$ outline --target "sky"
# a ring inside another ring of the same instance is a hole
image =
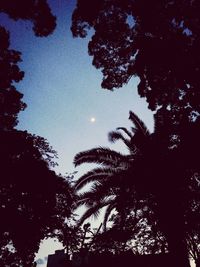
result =
[[[75,0],[48,0],[53,14],[57,16],[57,26],[53,34],[48,37],[41,38],[35,37],[30,25],[32,24],[22,21],[15,22],[8,19],[6,15],[0,15],[0,23],[5,25],[10,30],[11,38],[11,48],[21,51],[23,60],[20,64],[21,69],[25,71],[25,78],[17,85],[17,89],[24,94],[23,101],[27,104],[27,108],[19,116],[19,123],[17,128],[46,138],[57,152],[59,157],[58,161],[59,165],[56,170],[59,173],[65,174],[74,172],[73,159],[78,152],[99,146],[106,146],[116,150],[125,152],[124,148],[120,142],[116,144],[109,144],[107,136],[108,132],[116,129],[121,126],[130,128],[131,124],[128,119],[130,110],[134,111],[146,124],[151,131],[153,131],[153,115],[148,109],[145,100],[140,98],[137,93],[137,88],[138,78],[132,78],[128,84],[122,88],[110,91],[101,88],[102,75],[100,70],[95,69],[92,65],[92,58],[88,55],[87,48],[88,39],[73,39],[70,31],[71,17],[72,11],[75,6]],[[52,241],[47,241],[41,247],[38,258],[43,258],[56,249],[61,247],[56,242]],[[78,169],[77,177],[88,169],[88,166],[83,166]],[[37,263],[39,267],[44,267],[46,263],[41,260]],[[95,121],[90,120],[95,117]]]

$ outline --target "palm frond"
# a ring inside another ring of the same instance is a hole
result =
[[[128,136],[131,138],[132,138],[132,133],[129,131],[124,127],[118,127],[117,130],[121,130],[125,132],[127,135]]]
[[[88,202],[92,200],[87,197],[83,197],[78,199],[77,200],[73,208],[76,209],[81,206],[86,205],[87,205]]]
[[[91,215],[94,219],[98,219],[98,218],[100,214],[100,209],[98,209]]]
[[[114,198],[113,202],[110,203],[106,209],[104,216],[103,225],[103,231],[106,231],[106,227],[108,219],[111,213],[115,208],[116,206],[116,202]]]
[[[143,133],[146,137],[147,134],[147,136],[151,134],[150,133],[146,125],[145,124],[134,112],[130,111],[129,112],[129,118],[133,123],[135,125],[136,129]]]
[[[78,222],[78,226],[82,225],[83,222],[87,219],[93,215],[95,215],[95,218],[97,218],[100,213],[100,210],[104,207],[110,204],[109,203],[109,202],[104,201],[106,202],[101,202],[97,203],[93,206],[86,210],[84,214],[81,217]]]
[[[109,140],[113,142],[121,139],[128,148],[130,152],[129,155],[125,155],[105,147],[98,147],[85,151],[79,153],[75,156],[74,161],[75,167],[84,163],[95,163],[102,166],[97,167],[81,176],[76,182],[74,186],[74,190],[76,195],[76,203],[77,207],[84,205],[86,207],[86,211],[81,217],[78,224],[80,225],[93,214],[97,218],[101,210],[104,206],[106,209],[104,216],[104,231],[106,228],[106,224],[111,213],[115,209],[120,213],[121,223],[127,210],[126,207],[131,207],[132,199],[132,193],[130,193],[134,188],[135,179],[133,176],[137,175],[137,167],[135,170],[135,164],[143,151],[147,139],[148,140],[147,136],[150,136],[150,133],[143,121],[134,113],[131,110],[129,119],[133,122],[134,125],[129,132],[125,127],[120,127],[115,131],[110,132],[108,136]],[[82,193],[78,191],[83,188],[87,183],[91,186],[86,187],[87,191]]]
[[[137,131],[137,129],[133,127],[131,127],[131,130],[134,135]]]
[[[106,166],[113,167],[117,167],[117,166],[120,162],[124,161],[124,155],[119,152],[114,151],[109,148],[102,147],[99,147],[92,149],[78,153],[74,158],[74,162],[75,166],[82,165],[80,164],[87,163],[93,163],[102,164]]]
[[[107,185],[97,184],[93,184],[89,189],[89,191],[79,194],[76,201],[78,206],[83,205],[87,205],[85,206],[89,207],[93,206],[93,203],[96,202],[107,201],[113,199],[113,191]]]
[[[122,135],[123,134],[117,131],[111,131],[110,133],[109,131],[108,137],[109,141],[114,143],[114,142],[118,140],[122,140],[127,147],[129,148],[130,146],[130,140],[126,138]]]
[[[108,180],[107,180],[100,184],[93,184],[90,189],[90,191],[86,192],[85,193],[84,197],[87,197],[94,201],[98,202],[99,201],[108,201],[114,194],[113,190],[112,189],[113,185],[109,178]]]
[[[111,168],[105,168],[101,167],[103,168],[96,168],[91,171],[89,171],[85,174],[80,177],[76,182],[74,186],[74,188],[76,191],[79,190],[85,186],[85,185],[94,181],[100,181],[107,178],[108,177],[112,175],[113,175],[113,169]]]

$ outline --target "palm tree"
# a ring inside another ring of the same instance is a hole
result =
[[[136,203],[135,189],[132,182],[132,174],[130,170],[133,168],[135,162],[140,158],[150,139],[151,135],[145,124],[140,120],[136,114],[130,111],[129,119],[133,122],[134,126],[130,131],[123,127],[120,127],[115,131],[110,132],[108,136],[110,141],[114,142],[121,139],[128,149],[130,154],[126,155],[112,150],[108,148],[100,147],[95,148],[85,151],[79,153],[75,156],[74,161],[75,167],[84,163],[95,163],[101,165],[86,173],[77,180],[74,186],[75,191],[77,194],[77,199],[76,206],[86,205],[87,209],[80,219],[79,224],[82,224],[84,220],[91,216],[91,215],[98,216],[101,208],[106,207],[106,210],[104,216],[104,229],[106,229],[106,223],[110,214],[113,210],[117,210],[120,214],[122,223],[124,221],[125,215],[131,207],[133,207]],[[79,193],[80,190],[90,183],[90,187],[83,193]]]
[[[164,234],[168,243],[168,248],[171,253],[173,260],[177,265],[184,266],[188,266],[187,252],[183,242],[185,237],[185,208],[188,201],[186,180],[188,176],[188,167],[182,159],[181,147],[177,146],[168,146],[166,141],[163,137],[162,139],[158,128],[154,134],[150,134],[144,123],[132,112],[130,112],[130,118],[134,125],[130,131],[122,127],[113,132],[109,133],[109,140],[114,142],[118,140],[122,140],[129,150],[129,154],[125,155],[107,148],[103,148],[99,147],[80,153],[75,156],[74,162],[76,166],[85,163],[96,163],[101,166],[96,168],[80,177],[74,186],[78,196],[77,206],[85,204],[87,209],[80,220],[80,224],[87,218],[92,215],[98,215],[101,208],[106,207],[104,218],[104,229],[109,216],[113,210],[116,210],[120,216],[122,227],[127,215],[132,210],[136,208],[140,200],[154,212],[158,220],[158,226]],[[79,190],[89,183],[93,183],[85,193],[79,194]]]

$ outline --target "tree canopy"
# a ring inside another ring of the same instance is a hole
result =
[[[117,0],[106,0],[93,2],[78,0],[72,18],[72,24],[71,29],[74,37],[84,38],[89,31],[91,38],[88,45],[89,55],[93,57],[93,65],[102,71],[103,76],[102,87],[110,90],[121,87],[129,81],[131,77],[139,76],[138,92],[140,96],[146,98],[149,109],[154,111],[155,123],[155,138],[156,142],[147,148],[145,158],[137,165],[140,170],[138,173],[143,180],[147,191],[157,195],[158,205],[157,210],[163,230],[170,235],[167,239],[173,239],[171,228],[177,229],[174,233],[179,241],[185,236],[189,221],[184,221],[186,217],[198,226],[199,219],[185,216],[187,212],[191,211],[196,192],[199,196],[199,188],[195,193],[190,190],[195,172],[199,177],[199,141],[197,137],[199,132],[199,118],[200,112],[199,83],[200,59],[198,50],[200,46],[200,19],[199,15],[200,7],[199,1],[184,1],[154,0],[150,1],[132,0],[121,1]],[[171,243],[175,248],[186,247],[183,243],[178,245],[175,240]],[[180,259],[186,253],[176,252]],[[135,174],[134,167],[131,174]]]
[[[0,130],[5,130],[12,129],[18,123],[17,119],[18,113],[26,107],[25,103],[22,102],[23,95],[18,91],[14,85],[16,83],[23,79],[24,72],[20,70],[18,64],[21,60],[21,53],[17,51],[13,50],[9,48],[10,45],[9,34],[6,29],[0,26],[0,90],[0,104],[1,102],[0,111]]]
[[[92,36],[88,46],[89,51],[89,55],[93,56],[93,65],[102,70],[103,76],[102,87],[109,89],[118,88],[129,81],[130,77],[137,76],[141,79],[138,86],[138,92],[141,97],[145,97],[151,110],[157,111],[157,115],[162,115],[162,120],[164,120],[165,130],[168,126],[175,127],[174,131],[178,131],[177,124],[180,125],[195,119],[200,112],[199,90],[200,62],[199,52],[200,40],[200,19],[199,15],[200,9],[200,5],[198,0],[190,1],[184,1],[154,0],[150,1],[140,0],[128,0],[122,1],[118,0],[88,1],[78,0],[76,9],[74,11],[72,19],[72,32],[75,37],[85,37],[90,29],[93,29]]]
[[[33,25],[33,30],[36,36],[46,36],[52,33],[56,26],[56,18],[51,12],[51,10],[46,0],[20,0],[16,2],[15,0],[2,0],[0,4],[0,12],[6,13],[12,19],[16,20],[21,19],[29,21],[31,21]]]
[[[20,69],[19,64],[21,60],[21,53],[17,51],[10,48],[10,39],[9,32],[5,28],[0,25],[0,90],[0,129],[6,130],[11,129],[16,126],[18,122],[17,118],[19,112],[25,109],[26,105],[22,100],[23,95],[16,88],[16,83],[22,80],[24,76],[24,72]],[[46,36],[52,33],[56,26],[56,18],[52,14],[50,9],[46,1],[26,0],[15,1],[13,0],[3,0],[0,4],[0,12],[7,14],[12,19],[16,20],[21,19],[33,22],[33,30],[36,36]]]
[[[38,136],[34,136],[25,132],[13,130],[14,131],[0,133],[0,142],[1,154],[0,158],[1,166],[0,195],[0,217],[1,215],[0,230],[1,241],[0,248],[2,257],[0,261],[1,265],[7,264],[9,259],[7,253],[9,252],[11,257],[19,264],[22,263],[27,267],[34,259],[34,254],[38,249],[41,240],[48,236],[53,236],[56,231],[62,228],[66,218],[70,216],[71,212],[70,206],[72,201],[69,183],[63,178],[56,175],[54,171],[50,170],[55,153],[45,140]],[[9,251],[9,246],[13,247],[13,251]]]
[[[0,25],[0,146],[1,150],[0,161],[1,165],[0,194],[0,214],[1,218],[0,227],[0,266],[32,266],[35,254],[39,250],[40,241],[46,237],[51,236],[55,236],[59,230],[63,228],[67,217],[71,216],[71,207],[72,199],[69,182],[64,178],[56,174],[52,169],[55,165],[56,153],[44,138],[31,134],[26,131],[22,131],[14,129],[18,122],[18,116],[19,112],[25,109],[26,105],[22,100],[23,95],[16,88],[16,84],[22,80],[24,76],[24,72],[20,69],[19,64],[21,60],[21,53],[10,48],[10,38],[9,33],[4,27]],[[41,37],[51,34],[55,28],[56,24],[56,19],[52,14],[47,2],[42,0],[16,1],[6,1],[0,2],[0,12],[6,13],[10,18],[15,20],[22,19],[32,22],[34,34]]]
[[[90,29],[92,37],[89,43],[89,53],[93,58],[93,65],[102,70],[103,76],[102,87],[110,90],[121,87],[134,76],[139,77],[138,92],[140,96],[146,98],[150,110],[155,111],[155,134],[150,134],[141,120],[133,113],[129,115],[135,125],[131,132],[123,127],[109,134],[112,141],[121,139],[129,148],[130,155],[124,155],[105,148],[97,148],[78,154],[75,158],[76,166],[86,162],[92,163],[96,162],[103,165],[83,175],[76,183],[75,189],[79,189],[91,181],[95,183],[89,192],[85,192],[77,197],[77,205],[85,203],[89,210],[83,216],[82,221],[100,208],[106,206],[105,225],[110,213],[115,209],[119,212],[114,219],[114,227],[104,235],[113,242],[113,235],[117,233],[118,241],[126,241],[135,236],[139,239],[148,232],[147,223],[155,230],[148,237],[152,245],[147,244],[147,250],[155,251],[154,243],[157,243],[157,252],[163,244],[158,242],[158,234],[167,239],[169,251],[176,257],[176,265],[188,266],[188,251],[193,254],[194,259],[199,262],[198,252],[199,228],[199,189],[196,183],[200,175],[199,153],[200,105],[199,94],[200,58],[199,54],[200,40],[200,5],[198,0],[163,1],[155,0],[98,0],[94,1],[84,0],[77,0],[77,6],[73,13],[71,30],[74,36],[85,38]],[[44,138],[14,129],[18,121],[18,114],[27,106],[22,100],[23,95],[16,90],[16,84],[23,79],[24,72],[20,70],[21,53],[10,48],[9,32],[0,25],[0,145],[1,149],[0,212],[1,217],[0,228],[0,266],[8,265],[13,266],[30,266],[41,239],[49,235],[57,235],[66,242],[69,249],[76,249],[81,240],[72,239],[71,244],[67,243],[70,234],[78,237],[72,229],[66,225],[65,220],[71,213],[70,205],[72,201],[70,184],[51,169],[54,165],[55,152]],[[56,18],[53,16],[46,0],[2,0],[0,4],[0,12],[6,13],[10,18],[16,20],[21,19],[30,21],[35,35],[41,37],[52,33],[56,25]],[[142,218],[144,225],[140,224],[140,232],[133,233],[132,228],[137,226],[135,207],[139,202]],[[128,234],[126,240],[120,239],[122,232]],[[156,219],[149,220],[153,213]],[[145,248],[145,237],[141,242]]]
[[[79,191],[83,187],[90,183],[90,187],[87,186],[87,190],[83,192],[78,192],[77,205],[86,205],[87,209],[85,213],[80,220],[80,224],[91,215],[98,215],[99,210],[103,207],[106,207],[104,222],[104,229],[109,216],[114,209],[117,213],[117,220],[114,220],[114,226],[104,236],[104,243],[109,240],[114,240],[123,233],[124,239],[120,241],[121,243],[136,238],[136,242],[141,242],[144,250],[149,251],[165,251],[165,246],[173,258],[172,262],[184,266],[188,266],[188,253],[192,247],[185,244],[192,240],[195,253],[197,234],[199,227],[199,193],[196,175],[198,179],[200,173],[198,161],[188,150],[188,145],[192,143],[186,131],[184,142],[177,146],[168,148],[158,134],[154,133],[150,134],[144,123],[132,112],[130,112],[130,118],[135,125],[130,131],[123,127],[119,127],[117,131],[114,131],[109,134],[110,141],[122,140],[129,150],[130,154],[124,155],[115,151],[101,147],[78,153],[75,157],[74,162],[77,165],[84,163],[95,163],[100,164],[100,167],[94,169],[81,176],[75,183],[75,190]],[[193,134],[199,132],[198,120],[189,127]],[[199,150],[198,140],[193,139],[196,145]],[[195,150],[195,147],[189,148]],[[144,235],[148,235],[147,239]]]

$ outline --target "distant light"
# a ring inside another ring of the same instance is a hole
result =
[[[91,123],[93,123],[97,120],[96,119],[95,117],[91,117],[90,120]]]

